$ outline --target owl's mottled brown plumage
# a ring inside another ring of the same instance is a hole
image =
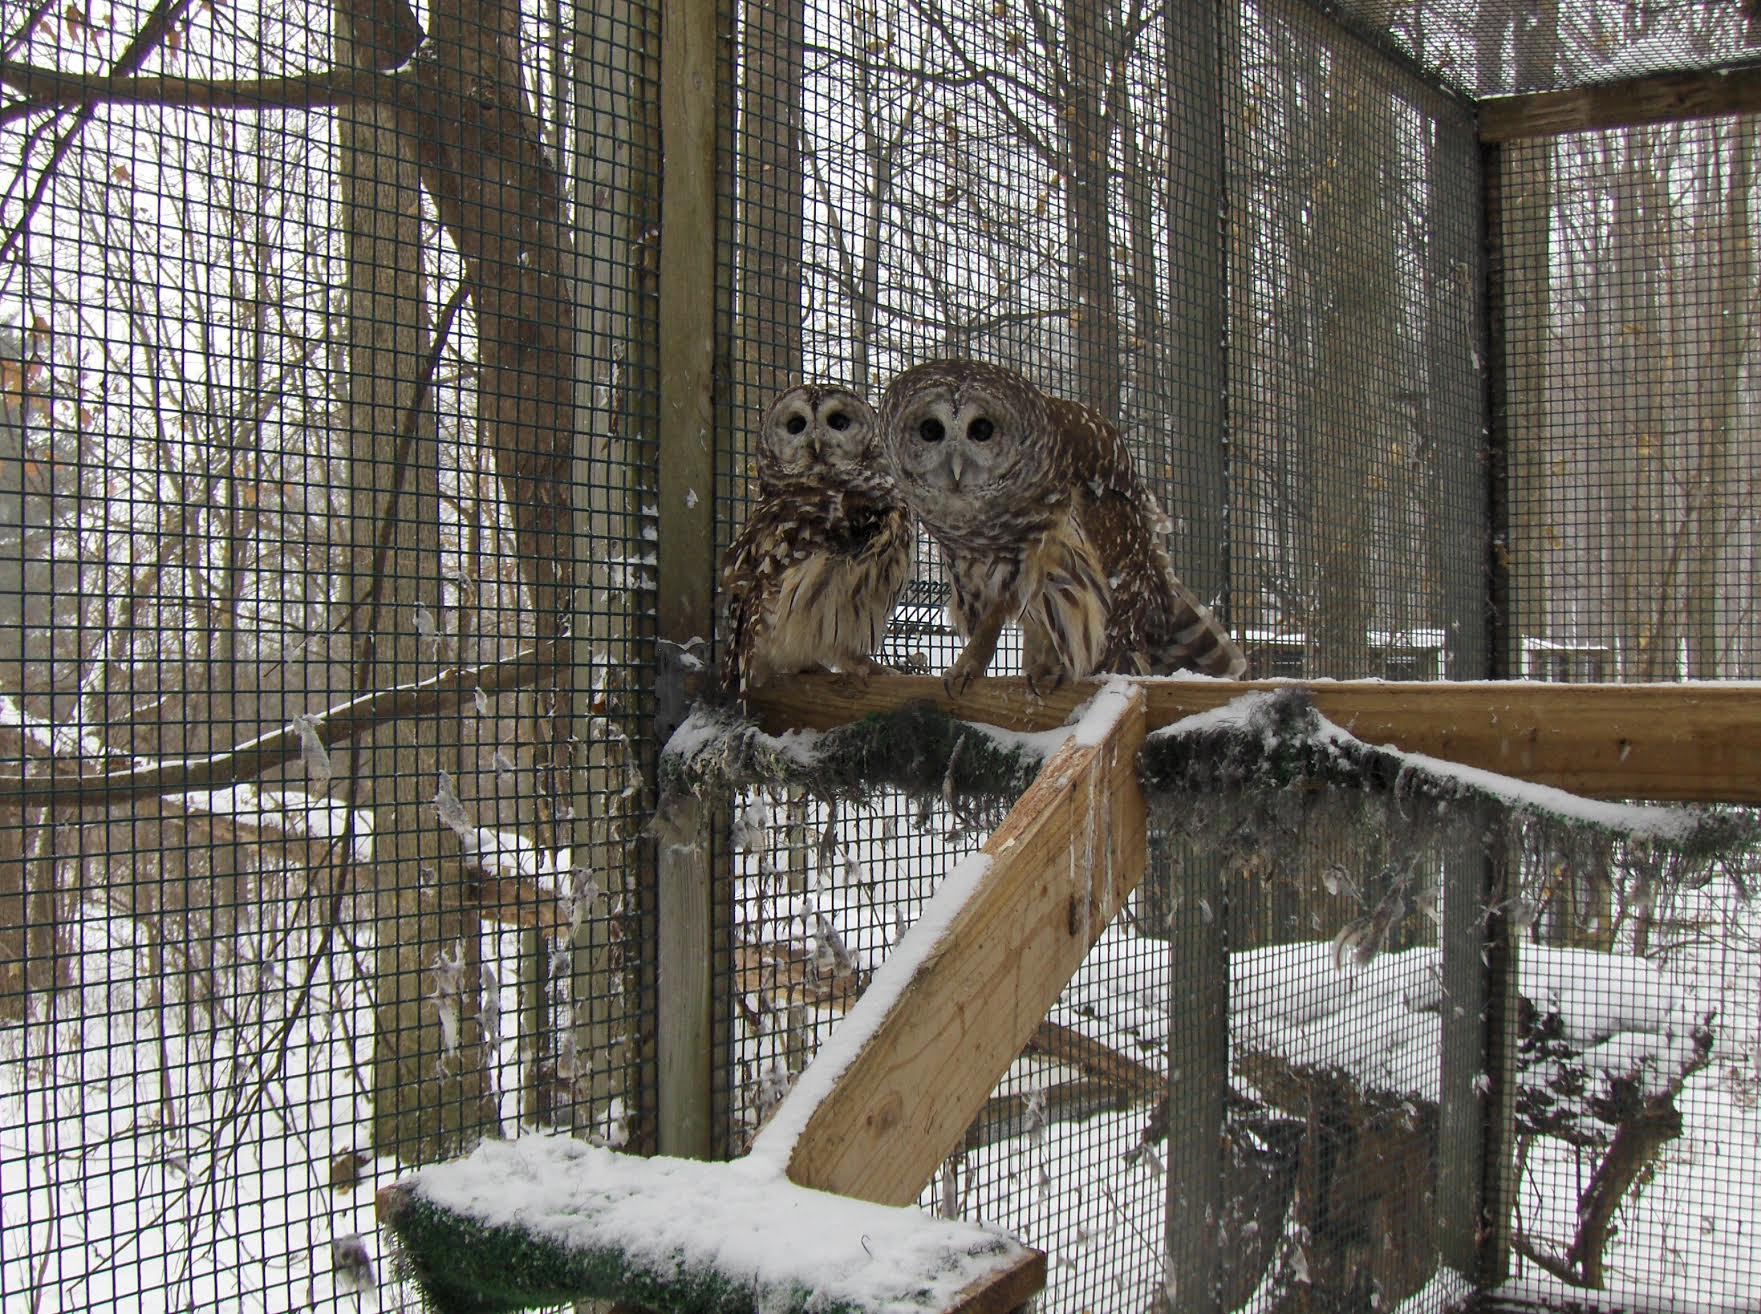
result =
[[[1125,443],[1113,425],[1089,408],[1044,394],[1016,372],[980,361],[954,360],[922,364],[899,375],[887,390],[879,413],[883,445],[901,496],[940,545],[954,591],[953,615],[966,646],[947,678],[960,688],[987,669],[1003,625],[1018,620],[1024,633],[1024,668],[1041,687],[1097,673],[1164,674],[1190,669],[1237,679],[1247,670],[1244,655],[1213,615],[1175,576],[1164,542],[1168,521],[1132,466]]]
[[[912,568],[916,527],[879,460],[877,418],[868,403],[845,388],[808,384],[782,393],[766,414],[755,446],[761,495],[723,561],[725,638],[722,661],[723,686],[740,693],[784,674],[829,668],[866,673]]]

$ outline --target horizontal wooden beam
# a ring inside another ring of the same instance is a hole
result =
[[[1539,138],[1761,111],[1761,67],[1749,66],[1729,69],[1663,73],[1597,83],[1570,89],[1482,99],[1478,105],[1479,136],[1484,143]]]
[[[1552,786],[1588,797],[1761,804],[1761,686],[1732,683],[1579,685],[1532,682],[1321,682],[1303,685],[1320,713],[1369,744],[1394,746]],[[1021,730],[1055,729],[1099,687],[1088,681],[1037,698],[1020,678],[981,679],[959,698],[950,697],[936,677],[882,675],[857,691],[831,677],[804,677],[755,695],[752,710],[767,731],[829,727],[918,700],[931,703],[959,718]],[[1287,687],[1288,682],[1152,679],[1141,681],[1151,730],[1257,690]]]
[[[753,1146],[753,1155],[785,1153],[789,1179],[800,1185],[885,1204],[910,1204],[946,1156],[957,1148],[997,1084],[1033,1036],[1075,970],[1141,877],[1145,861],[1145,804],[1134,765],[1146,728],[1143,691],[1124,690],[1106,727],[1080,726],[985,844],[982,870],[971,889],[942,889],[895,953],[915,955],[898,986],[873,985],[843,1024],[859,1028],[860,1046],[820,1089],[812,1066]],[[957,903],[938,935],[933,928],[936,902],[951,896]],[[798,1124],[791,1105],[804,1109]]]

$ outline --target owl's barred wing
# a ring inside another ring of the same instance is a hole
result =
[[[1129,495],[1109,491],[1097,497],[1078,492],[1079,516],[1108,570],[1113,597],[1101,670],[1114,673],[1163,675],[1189,669],[1224,678],[1240,679],[1248,670],[1245,655],[1207,606],[1176,577],[1159,529],[1164,520],[1153,499],[1141,485]]]
[[[1059,454],[1067,465],[1060,482],[1085,488],[1091,497],[1098,500],[1110,493],[1135,500],[1142,492],[1127,445],[1116,427],[1098,412],[1084,405],[1058,397],[1046,397],[1054,432],[1060,437]]]
[[[777,633],[780,646],[793,652],[811,635],[825,648],[812,654],[819,661],[837,662],[852,657],[841,648],[868,640],[867,656],[879,642],[879,633],[910,576],[916,531],[906,508],[866,485],[833,489],[816,480],[785,481],[755,507],[723,561],[725,641],[720,670],[725,688],[743,690],[752,682],[767,644],[780,626],[793,627],[789,638]],[[843,597],[840,592],[855,580],[867,588],[869,596]],[[859,622],[860,636],[838,621]]]
[[[744,688],[752,657],[766,638],[784,568],[794,556],[794,543],[800,538],[793,528],[794,517],[787,507],[768,497],[752,509],[738,537],[724,555],[722,574],[724,626],[724,647],[721,654],[721,678],[723,687],[733,692]]]

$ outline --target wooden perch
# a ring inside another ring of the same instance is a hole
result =
[[[1487,98],[1477,104],[1480,141],[1490,143],[1685,121],[1761,110],[1761,67],[1741,67],[1663,72],[1557,90]]]
[[[1262,820],[1288,848],[1293,841],[1289,820],[1303,809],[1343,805],[1355,819],[1367,799],[1388,812],[1385,829],[1404,824],[1416,832],[1464,826],[1475,830],[1486,816],[1503,815],[1561,832],[1587,832],[1617,840],[1658,843],[1691,857],[1710,857],[1756,837],[1748,815],[1727,811],[1589,801],[1551,787],[1539,787],[1423,754],[1370,745],[1319,716],[1306,690],[1286,687],[1275,692],[1248,694],[1219,713],[1197,715],[1151,734],[1140,762],[1145,786],[1158,796],[1172,791],[1186,815],[1196,815],[1215,802],[1245,795],[1247,805],[1266,814]],[[1300,799],[1296,809],[1279,796],[1293,791]]]
[[[1008,807],[1029,787],[1044,762],[1046,749],[1029,743],[1004,741],[986,726],[965,723],[923,703],[909,703],[827,728],[812,738],[772,736],[730,708],[697,707],[663,748],[658,772],[664,810],[680,793],[699,797],[708,791],[783,785],[800,787],[823,799],[863,800],[882,790],[898,790],[914,797],[946,797],[970,802],[987,800]]]
[[[1532,682],[1321,682],[1300,684],[1320,714],[1370,745],[1388,744],[1591,797],[1761,804],[1761,696],[1753,686],[1734,684],[1573,685]],[[1023,731],[1056,728],[1099,687],[1090,680],[1036,698],[1020,677],[977,680],[961,698],[949,697],[937,677],[878,675],[862,691],[843,690],[829,677],[802,677],[758,692],[751,710],[767,732],[832,726],[909,703],[925,702],[959,718]],[[1293,687],[1293,681],[1142,680],[1150,730],[1222,705],[1246,692]]]

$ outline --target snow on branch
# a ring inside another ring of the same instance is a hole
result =
[[[639,1159],[563,1136],[528,1135],[509,1142],[485,1141],[468,1158],[430,1167],[381,1192],[378,1207],[397,1244],[400,1265],[437,1310],[496,1311],[601,1297],[653,1309],[742,1314],[927,1314],[933,1311],[1001,1311],[1017,1307],[1043,1283],[1043,1258],[998,1230],[800,1188],[760,1163],[715,1164],[668,1158]]]
[[[1252,693],[1152,732],[1140,757],[1140,770],[1154,819],[1166,828],[1219,853],[1227,862],[1306,885],[1319,878],[1329,893],[1357,899],[1363,914],[1345,925],[1334,944],[1339,957],[1368,961],[1410,913],[1437,915],[1435,877],[1439,861],[1497,840],[1511,857],[1509,872],[1591,868],[1614,852],[1648,884],[1691,880],[1758,835],[1756,820],[1748,812],[1716,807],[1641,805],[1600,801],[1428,755],[1367,744],[1320,716],[1301,689]]]

